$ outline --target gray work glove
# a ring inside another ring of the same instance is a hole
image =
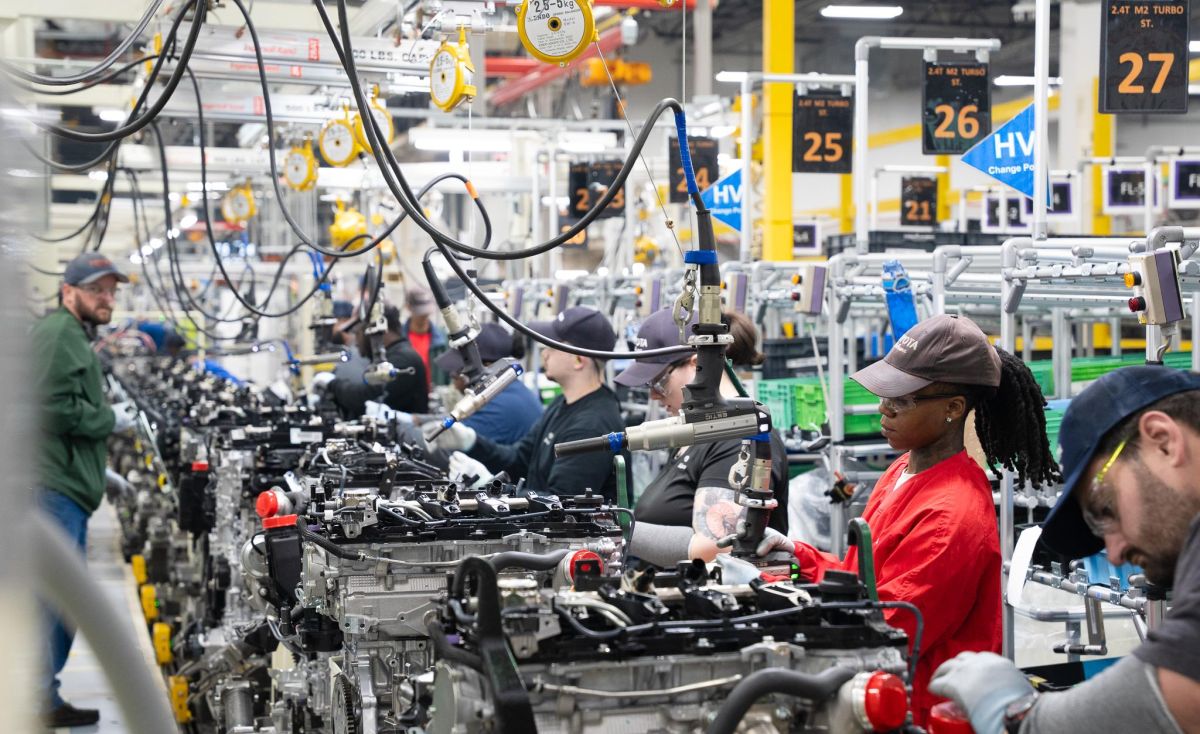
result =
[[[121,499],[133,495],[134,491],[132,486],[125,477],[111,468],[106,468],[106,495],[110,503],[116,505]]]
[[[115,422],[111,433],[123,433],[133,429],[136,423],[137,409],[135,405],[128,401],[121,401],[111,406],[115,416]]]
[[[795,558],[795,542],[775,529],[767,527],[762,540],[756,548],[756,554],[761,557],[778,554],[785,554],[789,558]]]
[[[428,443],[435,447],[449,452],[456,451],[468,452],[475,446],[477,435],[474,429],[459,422],[452,424],[450,428],[443,431],[435,438],[430,441],[429,437],[442,426],[440,422],[434,421],[422,425],[423,433]]]
[[[929,686],[930,693],[953,699],[967,715],[976,734],[1003,734],[1005,710],[1009,704],[1034,692],[1024,674],[1009,659],[990,652],[963,652],[942,664],[935,672]]]

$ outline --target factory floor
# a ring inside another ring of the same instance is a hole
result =
[[[105,501],[91,518],[88,528],[88,572],[101,586],[109,602],[120,610],[128,610],[127,618],[137,637],[148,665],[155,667],[153,653],[137,597],[137,588],[129,566],[123,562],[120,551],[120,531],[113,507]],[[100,719],[97,725],[85,727],[61,728],[52,731],[64,734],[123,734],[126,730],[109,681],[105,678],[97,660],[84,638],[76,637],[70,656],[60,677],[62,697],[77,707],[100,710]],[[165,695],[165,688],[152,694]]]
[[[115,511],[105,502],[93,516],[89,524],[88,565],[90,573],[100,584],[110,602],[128,613],[129,624],[136,630],[147,665],[154,667],[153,653],[137,597],[136,585],[129,567],[121,558],[119,530]],[[102,716],[96,726],[54,730],[63,734],[122,734],[126,731],[110,684],[104,677],[96,659],[84,639],[78,637],[61,677],[63,697],[79,708],[97,708]],[[1052,645],[1066,638],[1066,624],[1036,622],[1018,615],[1016,627],[1016,662],[1023,667],[1065,662],[1066,657],[1052,652]],[[1028,584],[1024,592],[1026,603],[1041,608],[1079,607],[1077,597],[1055,589]],[[1109,657],[1124,655],[1139,643],[1130,621],[1113,619],[1107,625]],[[153,695],[166,695],[164,688]]]

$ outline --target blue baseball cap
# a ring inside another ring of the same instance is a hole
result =
[[[86,252],[77,256],[68,263],[64,271],[63,279],[67,285],[76,286],[89,284],[107,275],[113,275],[120,282],[125,283],[129,282],[129,278],[118,270],[109,258],[96,252]]]
[[[552,339],[585,349],[600,351],[611,351],[616,344],[617,336],[608,318],[597,310],[585,307],[571,307],[558,314],[554,320],[534,322],[527,325],[533,330]]]
[[[1104,549],[1104,541],[1092,534],[1084,521],[1081,508],[1073,493],[1106,435],[1127,418],[1163,399],[1177,393],[1200,389],[1200,375],[1163,366],[1133,366],[1116,370],[1101,377],[1072,400],[1065,414],[1060,428],[1061,464],[1064,479],[1062,493],[1043,524],[1042,540],[1053,550],[1071,558],[1083,558]]]

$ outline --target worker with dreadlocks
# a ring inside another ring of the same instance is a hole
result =
[[[923,321],[901,337],[884,359],[857,372],[851,377],[880,398],[881,431],[891,447],[907,452],[893,463],[876,484],[862,517],[870,524],[879,599],[910,602],[921,610],[924,625],[913,689],[912,708],[916,725],[925,725],[930,708],[941,699],[927,691],[933,670],[962,651],[1001,651],[1001,558],[991,486],[985,473],[964,449],[965,420],[974,409],[976,430],[989,467],[1003,466],[1017,473],[1018,486],[1030,481],[1035,487],[1060,479],[1045,433],[1044,398],[1029,369],[1016,357],[993,347],[978,326],[966,318],[942,315]],[[784,549],[795,554],[804,576],[819,581],[828,569],[857,571],[858,551],[851,547],[843,560],[771,531],[757,550],[760,555]],[[885,610],[888,622],[914,636],[915,617],[903,608]]]

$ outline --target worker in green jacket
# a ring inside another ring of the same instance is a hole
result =
[[[111,321],[117,284],[129,281],[106,256],[91,251],[74,258],[66,267],[60,292],[60,307],[36,324],[31,333],[38,370],[38,386],[42,420],[38,500],[42,510],[84,554],[88,519],[103,499],[106,485],[106,438],[112,433],[133,427],[133,412],[127,404],[109,405],[103,391],[101,365],[90,344],[93,328]],[[61,699],[58,678],[72,646],[74,632],[49,610],[48,668],[43,691],[46,723],[50,728],[94,725],[100,716],[97,710],[75,708]]]

